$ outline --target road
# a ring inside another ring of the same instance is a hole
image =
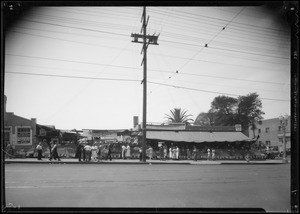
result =
[[[166,165],[104,164],[95,165],[67,164],[20,164],[14,163],[5,165],[5,186],[6,204],[11,203],[15,206],[26,207],[154,207],[223,208],[239,207],[244,208],[262,208],[269,212],[273,211],[280,212],[290,211],[290,164],[270,165],[181,165],[174,164]]]

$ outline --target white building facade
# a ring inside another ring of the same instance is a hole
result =
[[[279,118],[274,118],[270,119],[262,120],[262,124],[256,124],[257,126],[253,134],[253,131],[250,126],[249,131],[249,137],[252,138],[256,137],[259,135],[258,143],[267,147],[272,148],[281,152],[283,151],[283,128],[280,122]],[[287,119],[287,125],[285,129],[285,135],[286,147],[287,151],[290,151],[291,147],[291,126],[290,115]]]

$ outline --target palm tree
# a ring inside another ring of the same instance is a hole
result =
[[[193,116],[189,114],[190,115],[185,114],[188,112],[185,110],[181,110],[181,108],[175,108],[172,110],[170,110],[171,114],[165,114],[167,119],[172,123],[189,123],[187,122],[192,121],[194,120],[188,117]]]

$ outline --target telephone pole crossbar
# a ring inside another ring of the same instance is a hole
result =
[[[143,48],[141,52],[141,54],[143,53],[144,54],[143,59],[141,65],[143,65],[143,73],[144,71],[143,78],[141,84],[143,84],[143,122],[142,129],[143,133],[142,146],[142,161],[146,163],[146,124],[147,104],[147,49],[149,45],[158,45],[157,41],[159,35],[147,35],[146,31],[149,19],[149,15],[146,22],[146,8],[144,5],[143,10],[143,12],[141,20],[141,22],[143,22],[142,26],[141,33],[143,32],[143,34],[132,33],[130,37],[134,37],[132,42],[137,43],[141,43],[143,44]],[[141,39],[144,41],[139,41],[139,39]]]

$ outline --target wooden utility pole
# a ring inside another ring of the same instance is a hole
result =
[[[143,119],[142,130],[143,134],[142,143],[142,158],[143,162],[146,162],[146,129],[147,101],[147,49],[149,44],[158,45],[157,41],[159,34],[158,36],[152,35],[147,35],[146,30],[147,30],[147,26],[149,19],[149,15],[146,22],[146,8],[144,5],[143,9],[143,13],[141,21],[142,23],[143,21],[142,26],[141,33],[143,32],[143,34],[134,34],[132,32],[131,36],[135,39],[131,42],[139,43],[143,43],[143,48],[141,54],[143,51],[143,62],[142,60],[143,68],[143,79],[141,83],[143,83]],[[139,37],[143,39],[143,42],[139,41]]]

